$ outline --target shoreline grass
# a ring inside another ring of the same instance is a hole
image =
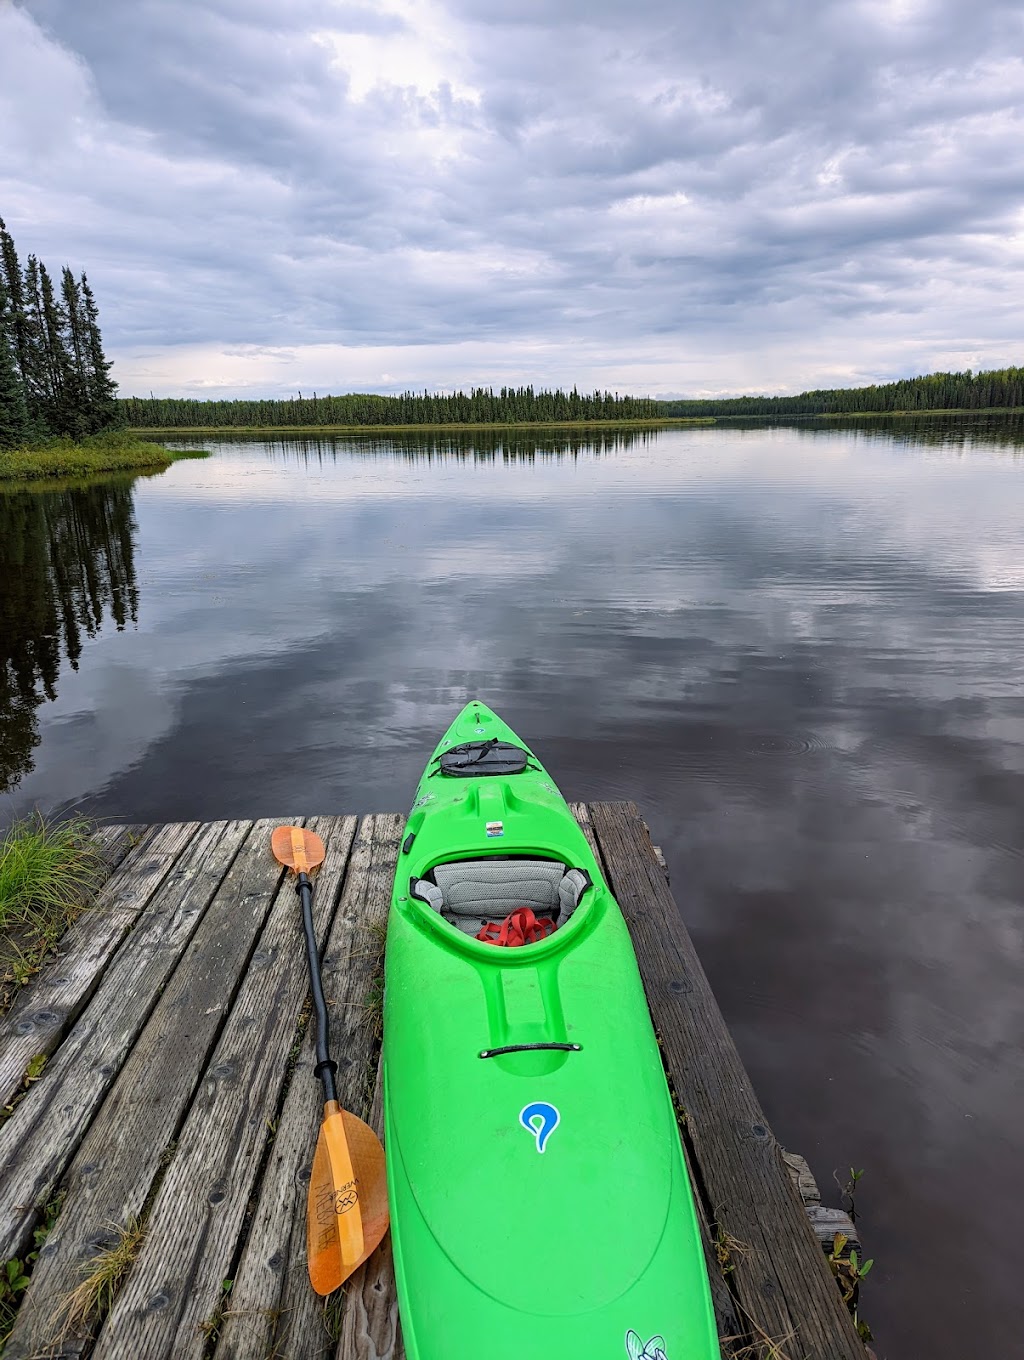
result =
[[[103,859],[91,841],[93,825],[82,817],[50,824],[38,812],[10,826],[0,846],[0,1014],[4,1011],[18,990],[33,975],[86,904],[103,875]]]
[[[673,425],[712,425],[717,417],[709,416],[691,417],[660,417],[645,419],[567,421],[442,423],[394,425],[390,424],[279,426],[174,426],[132,427],[131,432],[138,435],[184,438],[212,435],[288,435],[293,436],[375,434],[501,431],[619,429],[645,429]]]
[[[209,456],[206,450],[172,451],[157,443],[143,439],[133,433],[116,432],[111,434],[91,436],[83,440],[55,439],[13,449],[0,450],[0,483],[29,483],[41,480],[88,476],[99,473],[126,471],[163,470],[177,460]]]

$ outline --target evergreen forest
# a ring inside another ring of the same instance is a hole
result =
[[[743,396],[738,398],[686,400],[657,403],[663,416],[774,416],[931,411],[936,410],[975,410],[1024,407],[1024,366],[1004,369],[978,372],[937,373],[890,383],[863,387],[815,390],[792,396]]]
[[[84,273],[78,278],[65,265],[58,285],[36,255],[29,255],[23,269],[13,239],[0,218],[0,448],[11,448],[57,435],[80,439],[121,424],[111,365],[104,355],[95,297]]]
[[[352,394],[257,400],[208,400],[169,398],[127,398],[117,403],[128,426],[141,429],[296,428],[367,426],[565,424],[590,421],[638,422],[670,418],[806,416],[840,414],[1024,408],[1024,367],[981,372],[941,373],[859,388],[822,389],[784,397],[759,396],[668,401],[598,392],[536,390],[531,386],[474,389],[449,395],[406,392],[399,396]]]
[[[502,387],[499,391],[482,387],[447,395],[409,392],[396,396],[368,394],[298,397],[281,400],[205,400],[166,398],[126,398],[119,403],[127,423],[134,428],[270,428],[377,425],[381,426],[542,423],[571,423],[581,421],[639,421],[660,416],[658,401],[601,392],[586,395],[578,392],[548,391],[525,386],[516,388]]]

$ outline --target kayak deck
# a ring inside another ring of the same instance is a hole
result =
[[[45,967],[0,1020],[0,1107],[24,1095],[0,1131],[0,1260],[27,1256],[40,1215],[33,1208],[66,1191],[43,1257],[33,1266],[6,1354],[8,1360],[37,1353],[64,1299],[111,1236],[111,1225],[141,1215],[148,1230],[95,1342],[66,1336],[61,1355],[176,1357],[377,1357],[392,1360],[402,1355],[389,1238],[352,1282],[341,1310],[326,1314],[305,1279],[305,1186],[320,1115],[309,1031],[298,1028],[307,986],[295,902],[268,853],[269,832],[276,822],[227,822],[103,831],[113,873],[98,903],[67,935],[58,961]],[[800,1337],[794,1352],[820,1360],[864,1360],[864,1355],[688,937],[640,815],[631,804],[590,804],[572,808],[629,926],[670,1080],[687,1117],[685,1145],[701,1211],[723,1243],[736,1242],[726,1285],[704,1224],[718,1332],[723,1337]],[[329,848],[316,903],[342,1102],[379,1122],[377,968],[395,864],[406,830],[401,816],[310,818]]]

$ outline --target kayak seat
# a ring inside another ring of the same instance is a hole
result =
[[[487,922],[499,922],[519,907],[530,906],[537,916],[554,918],[557,930],[570,918],[591,881],[586,871],[569,867],[561,861],[489,858],[442,864],[435,867],[426,878],[411,881],[410,894],[425,902],[464,933],[476,936]]]

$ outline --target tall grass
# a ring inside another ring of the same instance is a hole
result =
[[[0,1010],[11,998],[16,987],[25,982],[81,910],[103,875],[103,860],[91,840],[92,826],[84,817],[50,823],[37,813],[12,825],[0,845]]]
[[[182,458],[208,457],[207,451],[177,452],[124,431],[115,431],[86,438],[78,442],[61,438],[48,439],[38,445],[0,451],[0,481],[30,481],[35,479],[87,475],[93,473],[151,468],[162,469]]]

